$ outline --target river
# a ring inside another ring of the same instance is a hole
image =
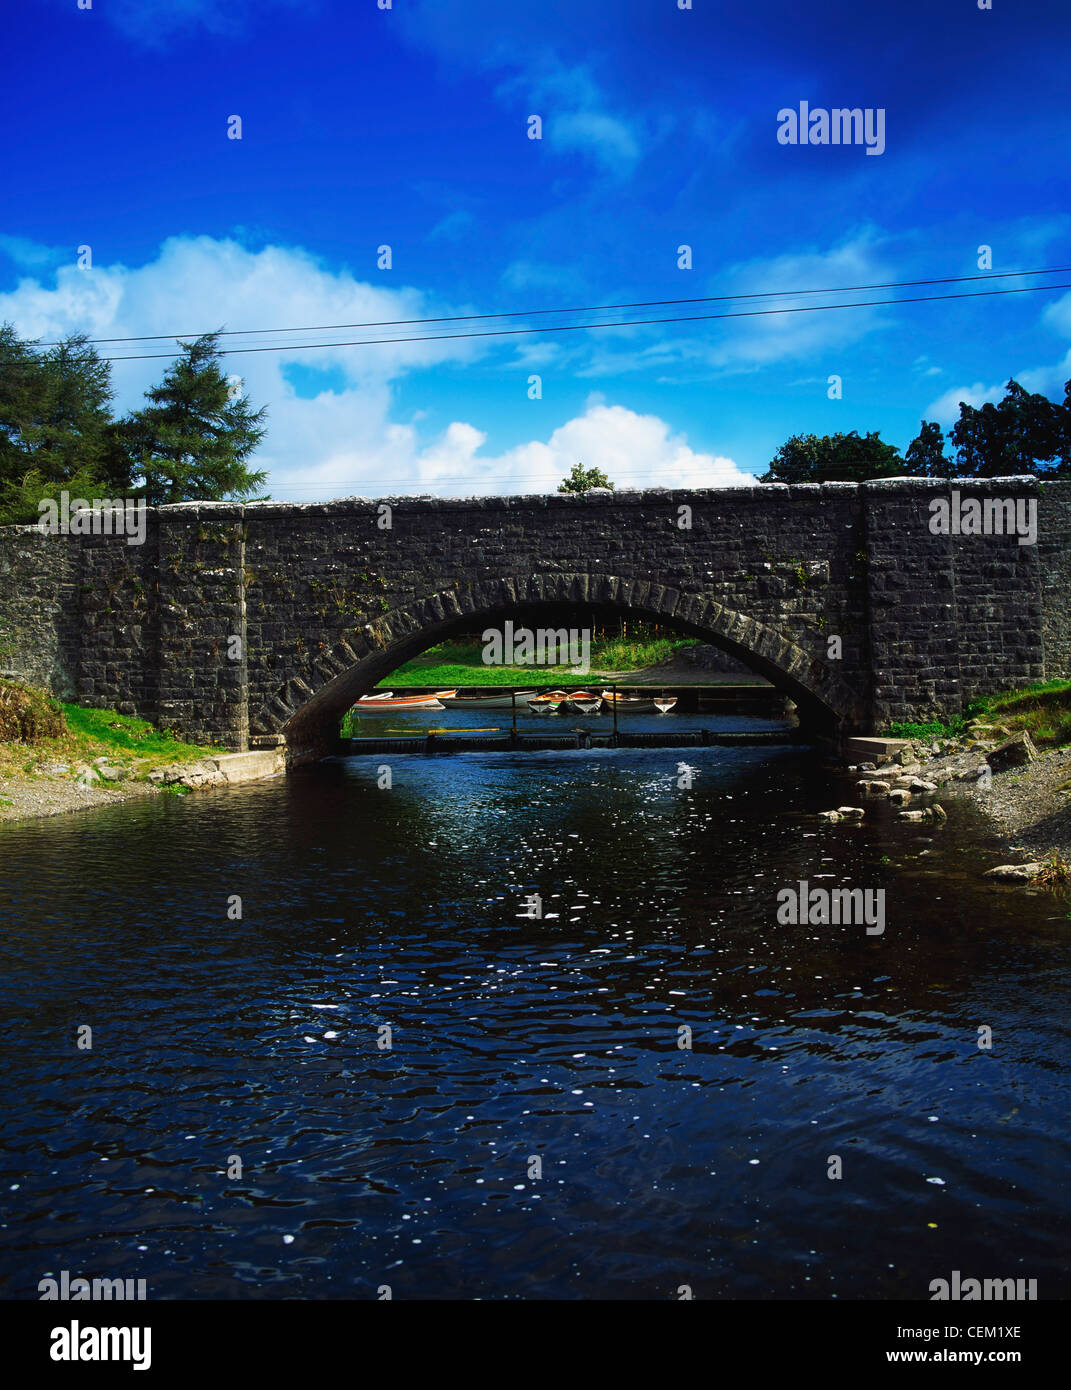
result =
[[[945,825],[901,823],[882,805],[860,822],[821,828],[813,813],[844,802],[851,784],[806,749],[716,748],[334,759],[266,783],[0,827],[3,1075],[1,1292],[32,1299],[46,1274],[146,1279],[149,1298],[407,1297],[676,1299],[685,1285],[699,1298],[928,1299],[930,1281],[952,1275],[1037,1278],[1039,1298],[1067,1297],[1071,1194],[1066,1181],[1071,927],[1062,898],[980,881],[981,850],[995,844],[976,810],[957,803]],[[777,892],[800,882],[885,890],[885,928],[777,925]],[[526,917],[528,895],[541,897],[543,918]]]

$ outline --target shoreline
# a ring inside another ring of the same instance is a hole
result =
[[[115,782],[100,782],[88,786],[68,777],[38,773],[0,777],[0,823],[18,823],[116,804],[146,796],[181,795],[208,788],[229,786],[276,777],[286,772],[285,753],[280,748],[218,755],[183,764],[174,764],[156,769],[144,778],[129,777]]]

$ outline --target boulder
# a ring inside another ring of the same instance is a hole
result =
[[[850,819],[859,819],[865,817],[865,812],[863,808],[851,806],[842,806],[837,808],[836,814],[841,818]]]
[[[1027,731],[1023,730],[1000,744],[989,753],[987,760],[994,773],[1010,767],[1025,765],[1035,760],[1037,756],[1036,749]]]
[[[818,813],[818,820],[829,823],[835,823],[839,822],[840,818],[839,814],[834,810]]]
[[[898,819],[913,822],[921,822],[927,818],[926,814],[920,810],[902,811],[898,813]]]
[[[861,780],[855,784],[857,790],[866,795],[887,796],[889,788],[886,782],[879,780]]]
[[[943,807],[938,803],[934,803],[931,809],[936,820],[942,821],[947,820],[947,814]]]
[[[889,792],[889,799],[894,805],[903,806],[911,799],[911,792],[903,788],[894,789]]]
[[[983,877],[999,881],[1012,882],[1028,882],[1035,878],[1041,870],[1042,864],[1036,861],[1032,861],[1024,864],[1012,864],[1000,865],[985,872]]]
[[[917,777],[910,779],[908,789],[914,793],[927,793],[937,790],[937,783]]]

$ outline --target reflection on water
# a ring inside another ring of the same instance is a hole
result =
[[[49,1271],[147,1278],[150,1297],[373,1297],[384,1283],[398,1296],[672,1298],[684,1282],[700,1297],[928,1298],[928,1282],[951,1273],[1038,1278],[1040,1297],[1067,1296],[1066,1055],[1071,932],[1059,899],[980,883],[976,813],[958,807],[947,826],[904,825],[879,806],[861,823],[819,829],[812,812],[845,801],[844,783],[795,749],[705,749],[395,758],[391,789],[380,789],[382,758],[338,759],[266,784],[0,828],[5,1125],[0,1153],[3,1293],[28,1298]],[[776,926],[776,892],[799,881],[887,890],[886,929]],[[523,916],[528,893],[542,896],[544,920]],[[80,1024],[93,1027],[93,1051],[75,1049]],[[993,1028],[993,1051],[976,1047],[979,1026]],[[842,1156],[844,1179],[827,1178],[829,1155]],[[242,921],[227,920],[230,895],[241,895]]]

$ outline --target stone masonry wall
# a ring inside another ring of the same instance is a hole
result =
[[[714,643],[852,731],[959,708],[966,697],[1067,669],[1071,629],[1071,484],[1046,484],[1041,491],[1039,546],[1018,546],[1015,537],[937,537],[929,531],[930,500],[950,493],[947,481],[888,480],[870,483],[468,499],[353,499],[323,504],[188,504],[149,511],[146,544],[128,547],[124,536],[46,537],[27,527],[0,530],[0,652],[0,668],[89,704],[139,713],[196,740],[239,748],[299,732],[308,739],[398,663],[446,634],[515,613],[534,626],[564,614],[634,612]],[[1032,479],[955,484],[962,492],[1037,495]],[[691,508],[691,527],[680,527],[681,507]],[[840,658],[830,659],[831,637],[840,638]]]

